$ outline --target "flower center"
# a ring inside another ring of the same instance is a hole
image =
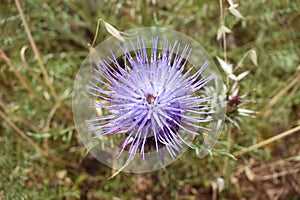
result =
[[[147,99],[148,104],[152,104],[152,102],[157,98],[151,94],[147,94],[146,101]]]

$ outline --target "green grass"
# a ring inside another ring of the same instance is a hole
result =
[[[1,117],[0,126],[0,199],[111,199],[115,197],[122,199],[143,199],[150,195],[157,199],[197,199],[197,195],[211,200],[211,184],[217,177],[224,176],[226,185],[219,199],[229,199],[236,198],[236,189],[230,180],[239,168],[254,159],[257,165],[263,166],[268,160],[277,160],[297,154],[294,149],[299,149],[300,145],[285,138],[268,146],[248,153],[239,157],[237,161],[229,158],[225,175],[224,172],[224,163],[227,158],[219,154],[199,160],[191,149],[182,158],[165,169],[141,175],[121,173],[111,180],[112,170],[85,154],[85,150],[80,141],[71,118],[66,117],[66,113],[72,114],[71,105],[71,93],[67,95],[55,113],[51,121],[49,130],[43,130],[50,111],[55,106],[55,101],[45,87],[38,83],[25,68],[20,57],[21,48],[29,43],[17,9],[13,1],[7,1],[0,5],[0,46],[17,70],[24,76],[38,96],[46,101],[40,104],[18,80],[6,62],[0,59],[0,110],[38,145],[44,150],[44,137],[48,137],[49,153],[66,161],[79,164],[81,169],[76,169],[63,163],[46,158],[24,140]],[[67,89],[72,89],[75,76],[86,55],[89,53],[87,44],[92,42],[98,19],[102,18],[120,30],[148,26],[156,26],[170,28],[189,35],[201,44],[213,58],[223,55],[222,44],[216,40],[220,13],[218,1],[159,1],[155,5],[148,0],[128,1],[65,1],[40,1],[34,0],[21,2],[26,19],[58,96],[62,95]],[[270,1],[260,0],[256,1],[240,1],[239,9],[246,19],[238,20],[226,10],[226,25],[233,31],[227,39],[228,48],[227,53],[229,61],[236,64],[248,50],[255,49],[258,56],[258,67],[254,66],[249,58],[244,61],[243,70],[251,70],[250,74],[241,84],[241,92],[253,91],[247,97],[256,101],[247,108],[259,111],[266,107],[272,98],[297,76],[295,74],[300,63],[300,33],[300,0]],[[230,153],[254,144],[299,124],[300,101],[299,82],[294,87],[284,94],[270,110],[270,114],[256,118],[245,118],[241,126],[243,131],[232,129]],[[30,47],[25,53],[28,64],[39,77],[44,79],[33,51]],[[223,133],[216,148],[226,151],[228,144],[228,133]],[[96,45],[109,36],[102,25]],[[281,145],[289,147],[278,153]],[[250,194],[246,191],[241,193],[247,198]],[[241,184],[242,192],[248,186]],[[298,139],[300,134],[296,134],[291,138]],[[297,195],[291,191],[291,196]]]

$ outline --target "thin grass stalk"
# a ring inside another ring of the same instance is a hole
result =
[[[292,81],[288,84],[273,97],[268,104],[263,110],[259,112],[258,116],[265,115],[265,116],[269,114],[269,112],[268,111],[278,102],[281,97],[285,94],[298,83],[299,83],[300,77],[300,72],[296,77],[292,79]]]
[[[50,160],[55,164],[61,163],[65,165],[76,169],[80,169],[82,167],[76,163],[64,160],[61,158],[57,157],[53,157],[53,156],[49,154],[41,148],[31,139],[20,129],[4,114],[0,109],[0,117],[4,119],[4,121],[16,131],[27,143],[35,148],[40,154],[44,156]]]
[[[21,83],[26,89],[29,93],[33,95],[40,103],[45,103],[45,100],[44,100],[36,94],[36,93],[24,77],[16,68],[12,63],[11,61],[1,49],[0,52],[0,59],[1,57],[12,70]]]
[[[41,154],[45,156],[48,156],[46,152],[42,149],[31,139],[20,129],[3,113],[0,109],[0,117],[4,119],[4,121],[14,129],[28,144],[32,146]]]
[[[19,13],[25,29],[25,31],[29,40],[31,46],[35,55],[36,55],[38,63],[44,77],[46,85],[48,86],[50,94],[54,97],[55,100],[57,100],[57,95],[55,91],[51,81],[49,77],[48,73],[41,58],[40,53],[32,36],[31,32],[25,19],[25,17],[21,6],[19,0],[15,0],[15,3]]]
[[[223,6],[222,0],[219,0],[220,8],[220,20],[221,26],[225,26],[225,18]],[[226,34],[224,31],[222,34],[223,42],[223,46],[224,60],[227,61],[227,47],[226,38]]]
[[[44,133],[48,133],[50,130],[50,124],[53,117],[58,108],[62,105],[63,99],[64,101],[69,94],[71,90],[69,87],[61,96],[56,103],[52,108],[50,111],[46,120],[45,126],[43,130]],[[48,138],[45,137],[43,140],[43,145],[47,153],[48,151],[49,153]]]
[[[290,135],[298,131],[300,131],[300,125],[296,127],[279,134],[272,137],[268,139],[253,145],[244,149],[237,151],[232,154],[235,156],[240,156],[246,153],[254,150],[267,145],[271,143],[281,139]]]
[[[23,64],[25,68],[31,75],[33,77],[37,80],[39,84],[46,87],[47,89],[47,86],[45,84],[40,78],[37,73],[33,70],[32,69],[29,65],[26,60],[25,53],[25,52],[28,48],[28,46],[26,45],[24,46],[23,46],[20,52],[20,56]]]

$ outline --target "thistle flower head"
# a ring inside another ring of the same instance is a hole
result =
[[[227,78],[227,83],[222,85],[224,89],[222,90],[226,92],[225,98],[226,104],[226,119],[224,128],[227,130],[230,124],[241,130],[239,123],[243,121],[240,116],[244,116],[253,117],[256,113],[255,111],[243,108],[248,104],[254,102],[251,100],[247,100],[243,99],[248,95],[246,94],[241,94],[239,89],[240,83],[251,71],[245,71],[236,76],[233,72],[242,64],[245,57],[249,54],[253,63],[253,64],[257,65],[257,58],[255,50],[249,50],[244,56],[237,66],[234,67],[233,64],[227,62],[221,58],[217,57],[217,59],[221,67],[226,74]]]
[[[89,130],[95,133],[94,139],[114,137],[120,141],[118,154],[114,159],[118,159],[125,155],[127,164],[133,160],[139,154],[142,160],[147,159],[148,153],[156,153],[163,165],[167,154],[174,160],[189,146],[193,148],[192,141],[198,135],[211,130],[209,124],[213,118],[211,116],[213,112],[211,102],[216,97],[208,96],[203,96],[204,87],[216,77],[213,74],[203,75],[208,65],[209,61],[205,61],[195,67],[188,62],[193,49],[187,44],[183,44],[178,40],[170,41],[165,37],[162,38],[157,35],[151,36],[151,47],[145,45],[145,41],[144,37],[136,37],[125,43],[119,44],[118,47],[121,52],[121,56],[112,51],[107,55],[98,60],[92,71],[92,78],[88,83],[88,92],[93,96],[94,104],[91,108],[100,111],[100,114],[88,120],[89,124]],[[163,42],[163,48],[159,47],[159,42]]]
[[[110,105],[97,102],[96,107],[106,109],[109,114],[105,116],[100,116],[93,120],[99,122],[91,127],[94,130],[99,130],[98,134],[103,135],[107,135],[125,133],[126,137],[122,145],[122,150],[129,145],[129,153],[131,157],[136,154],[138,150],[144,157],[145,149],[145,145],[149,143],[149,138],[154,136],[155,148],[158,152],[159,144],[167,146],[171,156],[174,156],[185,141],[178,132],[179,128],[183,129],[191,134],[198,135],[199,133],[198,128],[206,129],[196,124],[200,123],[204,123],[211,120],[209,118],[201,117],[200,114],[210,114],[204,111],[208,99],[202,98],[196,94],[214,77],[212,75],[207,77],[201,78],[201,72],[206,68],[206,63],[195,73],[191,75],[192,68],[185,70],[185,65],[187,60],[183,57],[191,51],[186,45],[181,54],[178,53],[180,45],[177,41],[169,46],[168,42],[165,38],[163,51],[160,56],[157,51],[157,37],[152,40],[153,45],[151,54],[149,58],[143,40],[137,39],[138,50],[133,51],[134,58],[129,51],[126,45],[123,48],[125,59],[128,63],[119,63],[113,54],[108,59],[112,61],[113,66],[109,65],[104,59],[99,64],[100,69],[95,69],[95,74],[94,79],[104,84],[106,89],[101,88],[92,82],[90,87],[93,95],[110,103]]]

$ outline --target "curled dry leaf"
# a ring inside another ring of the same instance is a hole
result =
[[[238,80],[237,76],[233,74],[229,74],[229,78],[235,81],[239,81]]]
[[[249,166],[246,166],[245,169],[245,174],[249,181],[250,179],[251,182],[254,181],[255,177],[255,175],[251,169],[250,170]]]
[[[245,77],[250,73],[250,71],[246,71],[244,72],[243,72],[237,76],[233,74],[231,74],[230,73],[229,78],[235,81],[239,81],[243,79]]]
[[[223,25],[218,29],[217,38],[217,40],[220,40],[223,34],[226,33],[231,33],[231,30],[227,27]]]
[[[243,15],[235,8],[233,7],[229,7],[229,10],[231,14],[238,18],[243,19],[244,19]]]
[[[238,81],[239,81],[245,77],[250,73],[250,71],[247,71],[243,72],[237,76]]]
[[[224,70],[227,75],[228,75],[232,74],[233,68],[232,64],[230,64],[225,61],[217,56],[216,57],[217,59],[220,64],[221,68]]]
[[[248,117],[254,116],[257,112],[252,110],[240,108],[238,108],[238,111],[239,115],[245,116]]]
[[[250,52],[250,56],[252,61],[255,66],[257,66],[258,65],[257,60],[257,54],[255,50],[251,50]]]
[[[218,177],[216,180],[216,182],[218,190],[219,193],[223,191],[225,187],[225,182],[223,178],[222,177]]]
[[[119,31],[114,27],[108,23],[104,21],[103,22],[106,29],[111,35],[115,37],[122,42],[125,42],[125,40],[123,36],[122,36],[120,31]]]
[[[232,0],[227,0],[228,4],[229,2],[230,7],[235,8],[239,7],[238,6],[238,4],[234,4]]]
[[[56,177],[60,180],[64,179],[67,174],[67,171],[65,170],[61,170],[56,172]]]

